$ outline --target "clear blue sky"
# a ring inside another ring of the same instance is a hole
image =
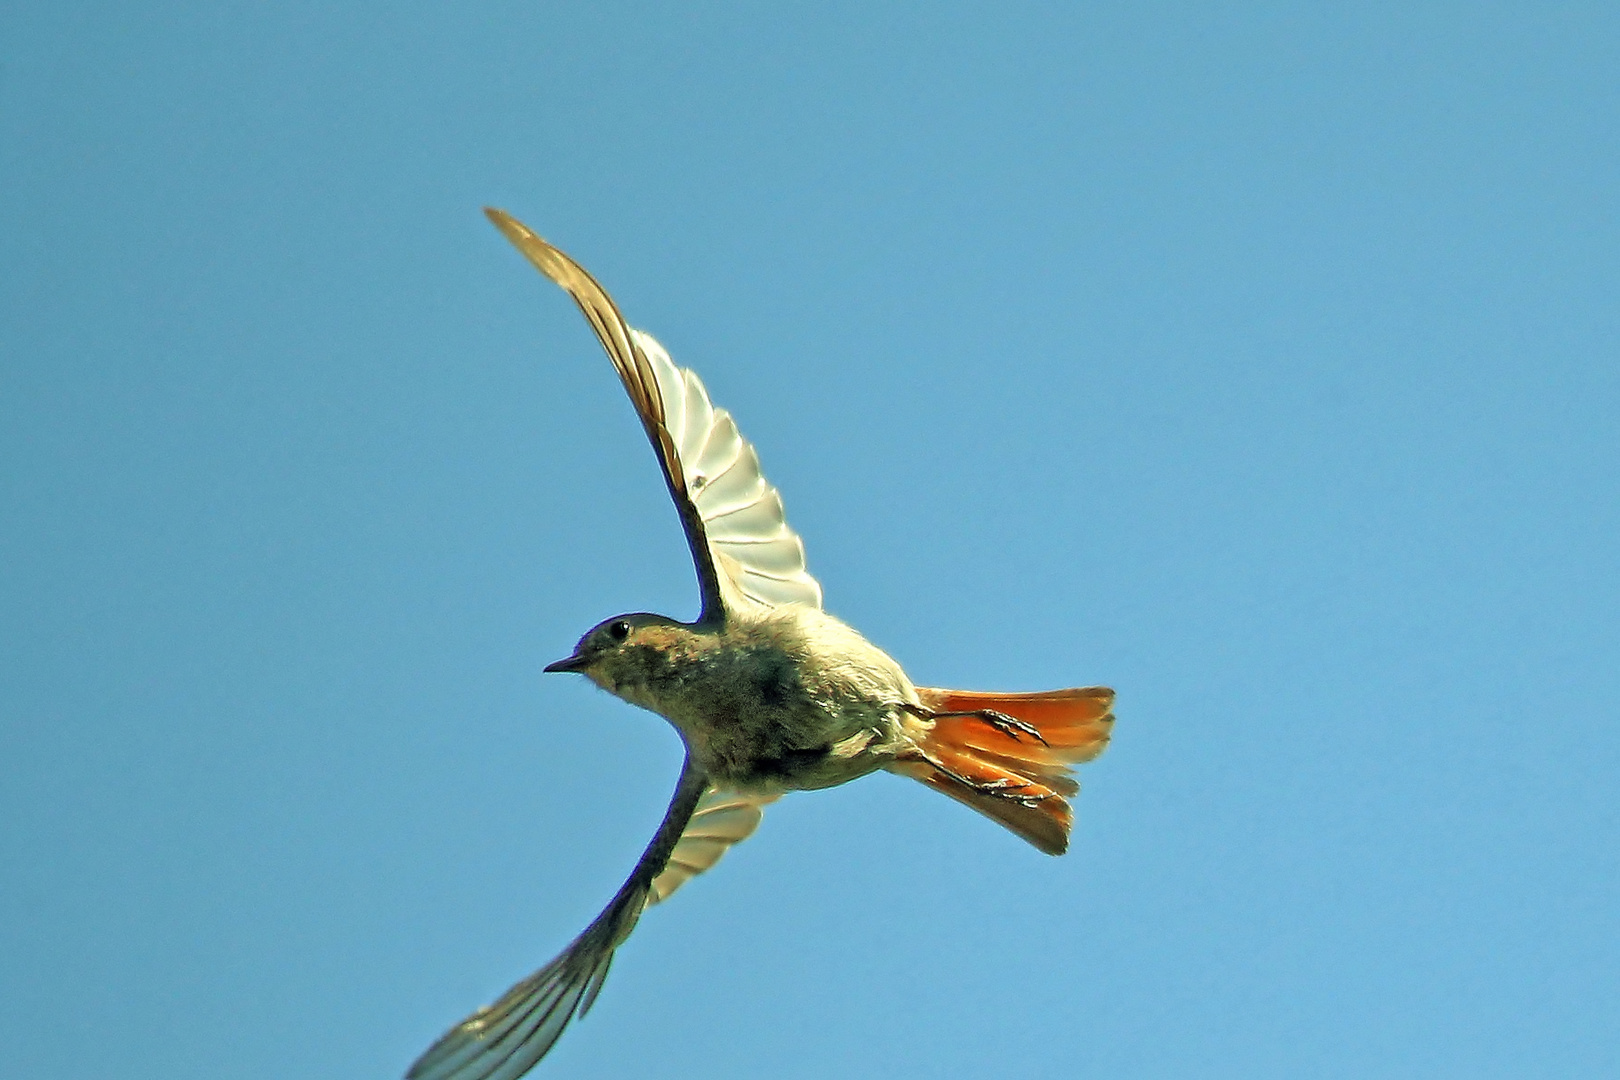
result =
[[[1620,1038],[1620,217],[1620,19],[1612,5],[815,5],[29,4],[0,13],[0,1073],[39,1080],[395,1078],[441,1030],[553,955],[612,894],[663,812],[681,752],[665,723],[543,667],[597,620],[626,609],[695,615],[697,591],[676,520],[624,395],[578,313],[486,224],[480,206],[505,206],[580,259],[739,419],[785,498],[830,606],[930,684],[1001,690],[1107,683],[1120,692],[1115,745],[1085,772],[1072,853],[1055,861],[912,781],[885,776],[780,803],[755,838],[642,922],[599,1000],[536,1077],[1592,1077],[1614,1070]]]

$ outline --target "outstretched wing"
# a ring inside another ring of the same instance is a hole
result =
[[[688,539],[702,590],[704,621],[718,621],[728,605],[757,604],[769,607],[793,603],[821,606],[821,586],[806,572],[803,542],[787,525],[779,492],[764,480],[754,448],[742,438],[728,412],[714,407],[696,373],[675,366],[664,349],[650,336],[629,326],[606,291],[578,264],[507,213],[490,207],[485,214],[540,271],[571,294],[612,360],[660,460],[662,470]]]
[[[606,977],[616,948],[626,939],[655,895],[654,888],[704,797],[709,785],[703,771],[688,757],[664,820],[628,879],[600,915],[555,959],[446,1033],[412,1065],[405,1080],[516,1080],[549,1051],[573,1017],[587,1013]]]
[[[751,836],[762,819],[763,807],[780,796],[774,795],[751,795],[711,786],[703,796],[670,855],[664,868],[653,881],[647,902],[648,906],[661,902],[691,878],[713,867],[731,846]]]

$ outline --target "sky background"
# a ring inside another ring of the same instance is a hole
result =
[[[698,594],[677,521],[627,401],[579,313],[483,220],[481,205],[505,206],[576,257],[736,415],[783,495],[829,605],[928,684],[1001,690],[1103,683],[1119,690],[1115,743],[1084,775],[1071,853],[1056,861],[915,782],[885,775],[778,803],[755,838],[640,924],[595,1007],[534,1075],[606,1077],[1570,1077],[1620,1070],[1620,571],[1620,15],[1607,4],[1083,5],[293,4],[8,4],[0,14],[0,1073],[40,1080],[395,1078],[444,1029],[555,954],[608,900],[661,817],[682,753],[665,722],[543,667],[600,618],[637,609],[693,617]]]

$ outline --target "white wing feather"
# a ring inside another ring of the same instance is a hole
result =
[[[651,365],[664,408],[664,423],[676,448],[686,483],[686,494],[698,511],[717,570],[729,586],[728,603],[749,602],[769,607],[794,603],[821,607],[822,587],[807,571],[803,542],[787,524],[780,494],[764,479],[755,450],[740,434],[728,411],[715,408],[696,372],[676,367],[664,348],[647,333],[631,329],[631,336]]]
[[[779,797],[748,795],[720,788],[709,788],[683,831],[664,868],[653,881],[647,901],[648,906],[661,902],[694,876],[710,869],[731,846],[749,837],[761,823],[763,807]]]
[[[787,527],[779,494],[763,479],[755,451],[741,436],[728,413],[713,406],[701,381],[692,371],[676,367],[665,350],[651,336],[631,328],[607,292],[583,267],[504,211],[486,207],[488,217],[531,263],[573,297],[613,364],[658,455],[690,545],[703,591],[703,619],[723,619],[728,606],[821,605],[821,586],[806,572],[802,540]]]

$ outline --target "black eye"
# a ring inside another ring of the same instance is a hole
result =
[[[624,620],[616,620],[607,626],[607,634],[616,642],[624,642],[628,637],[632,627]]]

